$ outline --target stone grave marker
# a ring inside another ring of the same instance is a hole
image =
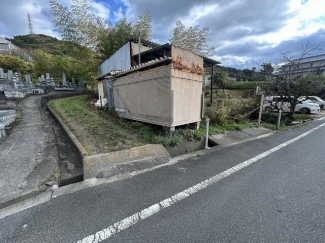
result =
[[[65,87],[67,86],[67,82],[65,73],[63,73],[62,76],[62,86]]]
[[[1,67],[0,69],[0,81],[4,81],[5,77],[4,71]]]
[[[12,80],[13,74],[12,70],[8,70],[7,74],[7,78],[10,83]]]
[[[84,88],[84,85],[83,80],[81,77],[79,80],[79,88]]]

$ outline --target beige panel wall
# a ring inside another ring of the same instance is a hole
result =
[[[174,69],[178,68],[186,72],[196,73],[202,75],[203,75],[203,58],[196,54],[188,50],[178,47],[172,46],[171,53],[171,57],[172,61],[174,64]]]
[[[171,117],[172,113],[171,108],[171,65],[154,68],[146,71],[144,71],[135,73],[122,77],[116,79],[113,83],[114,105],[120,117],[128,118],[164,126],[171,126]]]
[[[201,121],[202,92],[203,76],[203,58],[192,52],[178,47],[172,46],[172,60],[173,64],[171,88],[174,96],[173,117],[174,118],[173,122],[174,126],[192,123]]]
[[[173,68],[172,72],[172,76],[171,88],[173,92],[174,96],[173,117],[173,123],[175,126],[180,125],[192,123],[201,121],[201,110],[202,90],[203,76],[191,73],[184,72]]]

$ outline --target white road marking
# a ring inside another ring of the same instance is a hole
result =
[[[100,242],[107,239],[116,234],[136,224],[142,220],[149,217],[170,206],[202,190],[207,187],[232,174],[252,164],[273,153],[306,136],[324,126],[325,126],[325,123],[324,123],[294,138],[271,149],[258,155],[235,166],[221,173],[214,176],[191,187],[185,190],[157,203],[134,214],[103,229],[80,240],[76,241],[76,243],[95,243]]]

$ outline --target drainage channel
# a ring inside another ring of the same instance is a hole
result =
[[[52,118],[50,114],[48,114],[49,119],[52,125],[55,135],[57,144],[58,152],[58,167],[57,174],[58,186],[63,186],[83,181],[83,169],[82,162],[78,156],[75,147],[70,144],[65,135],[62,131],[58,123]]]

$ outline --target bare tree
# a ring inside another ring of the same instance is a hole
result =
[[[277,76],[273,83],[273,89],[277,94],[281,96],[286,97],[291,106],[291,113],[293,113],[298,102],[298,98],[301,96],[307,96],[318,92],[325,83],[325,77],[317,74],[317,69],[308,73],[307,75],[301,75],[298,71],[300,70],[303,59],[307,57],[311,54],[316,51],[322,51],[321,44],[316,45],[312,45],[309,43],[304,43],[296,56],[291,53],[287,52],[283,53],[280,61],[282,64],[279,69]]]

